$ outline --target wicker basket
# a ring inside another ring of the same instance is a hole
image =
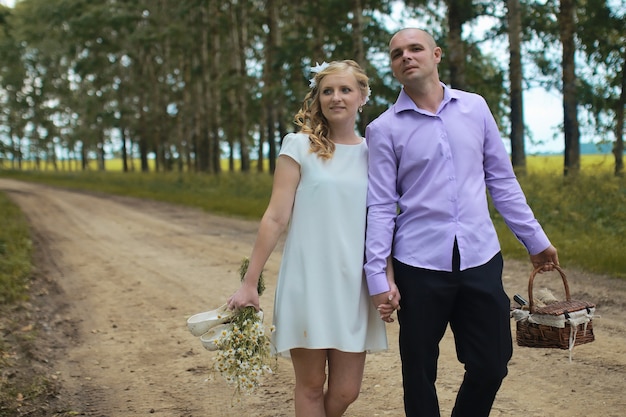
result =
[[[595,341],[591,319],[596,305],[585,301],[572,300],[566,275],[560,267],[555,266],[555,270],[560,273],[565,290],[565,301],[558,301],[539,308],[536,307],[533,298],[533,286],[535,277],[541,268],[536,269],[531,273],[528,286],[529,304],[529,314],[517,321],[516,338],[518,346],[541,348],[556,348],[572,350],[574,346]],[[556,325],[549,325],[544,323],[560,322]],[[575,315],[578,319],[572,319]]]

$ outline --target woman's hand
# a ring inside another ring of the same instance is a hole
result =
[[[227,303],[229,310],[238,310],[250,306],[254,307],[258,311],[260,310],[259,295],[256,286],[247,285],[244,281],[238,290],[228,299]]]
[[[372,296],[372,300],[378,311],[382,320],[388,323],[394,322],[394,320],[391,316],[394,311],[400,309],[400,301],[401,297],[397,287],[393,281],[389,283],[390,288],[389,291],[379,294]]]

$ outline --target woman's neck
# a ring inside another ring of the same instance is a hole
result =
[[[335,143],[340,144],[356,144],[360,143],[362,139],[355,132],[354,126],[352,123],[349,127],[348,125],[342,126],[334,126],[330,128],[329,135],[329,139]]]

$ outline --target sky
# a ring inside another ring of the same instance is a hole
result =
[[[524,110],[524,118],[526,126],[533,139],[533,144],[528,138],[525,145],[527,153],[552,152],[562,152],[564,147],[564,142],[562,133],[558,132],[557,126],[563,121],[562,96],[559,92],[547,92],[539,88],[529,90],[525,90],[523,94]],[[399,22],[403,20],[398,16],[402,13],[401,9],[403,2],[395,2],[400,7],[395,7],[389,25],[393,26],[393,22]],[[0,0],[0,3],[10,7],[14,6],[15,0]],[[406,21],[402,24],[410,24],[412,21]],[[419,26],[419,22],[415,22],[415,26]]]

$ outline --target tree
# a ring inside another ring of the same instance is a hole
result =
[[[565,153],[564,156],[564,175],[577,174],[580,170],[580,137],[578,121],[578,107],[576,79],[576,62],[575,58],[576,46],[575,36],[576,32],[576,0],[560,0],[559,19],[559,33],[562,46],[562,73],[563,95]]]
[[[614,162],[614,174],[621,177],[624,172],[623,154],[624,150],[624,124],[626,101],[626,27],[625,10],[621,10],[621,16],[616,8],[612,10],[606,0],[588,0],[582,3],[582,10],[579,21],[579,36],[584,51],[590,59],[591,67],[589,73],[582,81],[582,87],[579,96],[582,104],[586,106],[593,117],[593,123],[594,131],[605,137],[614,136],[613,148]]]
[[[141,170],[169,171],[173,169],[220,174],[222,154],[229,155],[231,171],[239,160],[243,171],[250,171],[255,152],[259,155],[257,170],[263,170],[266,157],[273,173],[279,140],[293,127],[292,118],[308,88],[309,68],[317,62],[349,58],[357,60],[368,72],[373,95],[356,122],[362,134],[368,122],[385,110],[396,99],[399,86],[391,74],[386,59],[390,33],[385,19],[391,12],[392,0],[249,1],[191,0],[141,0],[86,2],[82,0],[21,0],[14,9],[0,8],[0,121],[8,139],[0,138],[0,151],[18,164],[25,157],[64,168],[67,159],[81,158],[81,169],[87,169],[95,157],[99,169],[105,169],[106,154],[121,155],[125,172],[133,169],[138,155]],[[442,47],[447,57],[440,66],[441,79],[451,86],[481,93],[486,99],[503,133],[511,127],[512,162],[519,172],[525,164],[522,103],[523,71],[533,46],[539,45],[533,55],[548,87],[555,86],[567,91],[567,166],[577,163],[577,111],[579,106],[595,117],[595,127],[607,136],[615,134],[616,172],[622,170],[624,101],[624,18],[604,11],[608,2],[601,0],[563,0],[560,10],[556,1],[512,0],[501,2],[458,0],[435,1],[406,0],[406,14],[420,19]],[[510,47],[509,82],[505,83],[506,68],[482,48],[483,42],[499,36],[503,42],[507,33]],[[573,50],[589,58],[597,72],[580,79],[571,59]],[[494,17],[496,24],[482,37],[476,36],[476,21],[483,16]],[[548,52],[560,46],[563,39],[562,63]],[[593,38],[607,40],[606,46],[594,43]],[[571,30],[580,29],[576,37]]]
[[[525,141],[525,136],[523,106],[523,73],[521,53],[521,9],[519,0],[507,0],[507,13],[509,48],[509,73],[511,113],[510,115],[511,127],[510,142],[511,140],[511,158],[512,164],[516,172],[522,174],[526,172]]]
[[[281,4],[281,0],[269,0],[266,4],[265,11],[266,27],[265,57],[263,75],[263,90],[261,103],[262,109],[262,115],[260,125],[260,138],[258,150],[258,161],[257,170],[261,172],[264,168],[264,157],[263,152],[264,144],[267,143],[268,147],[268,153],[267,157],[269,164],[269,169],[270,173],[274,173],[276,166],[276,122],[282,118],[282,110],[278,99],[280,87],[280,64],[276,59],[278,51],[281,46],[281,36],[279,22],[279,12]]]

